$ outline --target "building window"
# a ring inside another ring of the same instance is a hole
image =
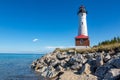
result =
[[[80,44],[83,44],[84,42],[84,40],[82,39],[80,39]]]

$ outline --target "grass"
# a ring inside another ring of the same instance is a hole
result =
[[[114,50],[119,49],[120,49],[120,43],[114,43],[112,44],[102,45],[90,48],[85,49],[81,49],[69,48],[64,49],[56,48],[54,52],[58,51],[63,52],[69,52],[71,50],[77,53],[83,54],[86,53],[91,53],[100,52],[105,51],[103,52],[108,52],[112,50],[116,51]]]
[[[118,48],[120,48],[120,43],[116,43],[112,44],[102,45],[95,47],[91,48],[95,50],[96,51],[100,51],[98,52],[103,51],[107,52],[113,50],[114,50]]]

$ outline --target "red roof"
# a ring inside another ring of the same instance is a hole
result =
[[[75,37],[77,39],[83,38],[87,38],[89,37],[84,35],[80,35]]]

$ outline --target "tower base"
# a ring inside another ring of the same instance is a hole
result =
[[[82,49],[91,48],[89,46],[75,46],[75,49]]]
[[[75,40],[75,46],[90,46],[90,44],[89,37],[84,35],[80,35],[76,37]]]

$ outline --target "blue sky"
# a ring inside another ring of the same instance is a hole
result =
[[[74,37],[77,36],[78,26],[78,18],[77,13],[79,6],[83,4],[86,8],[88,12],[87,19],[89,37],[90,37],[91,46],[95,45],[96,44],[101,41],[113,38],[115,36],[120,36],[120,0],[69,0],[0,0],[0,52],[38,52],[45,51],[45,52],[53,48],[58,47],[63,47],[74,46],[75,40],[74,42]]]

